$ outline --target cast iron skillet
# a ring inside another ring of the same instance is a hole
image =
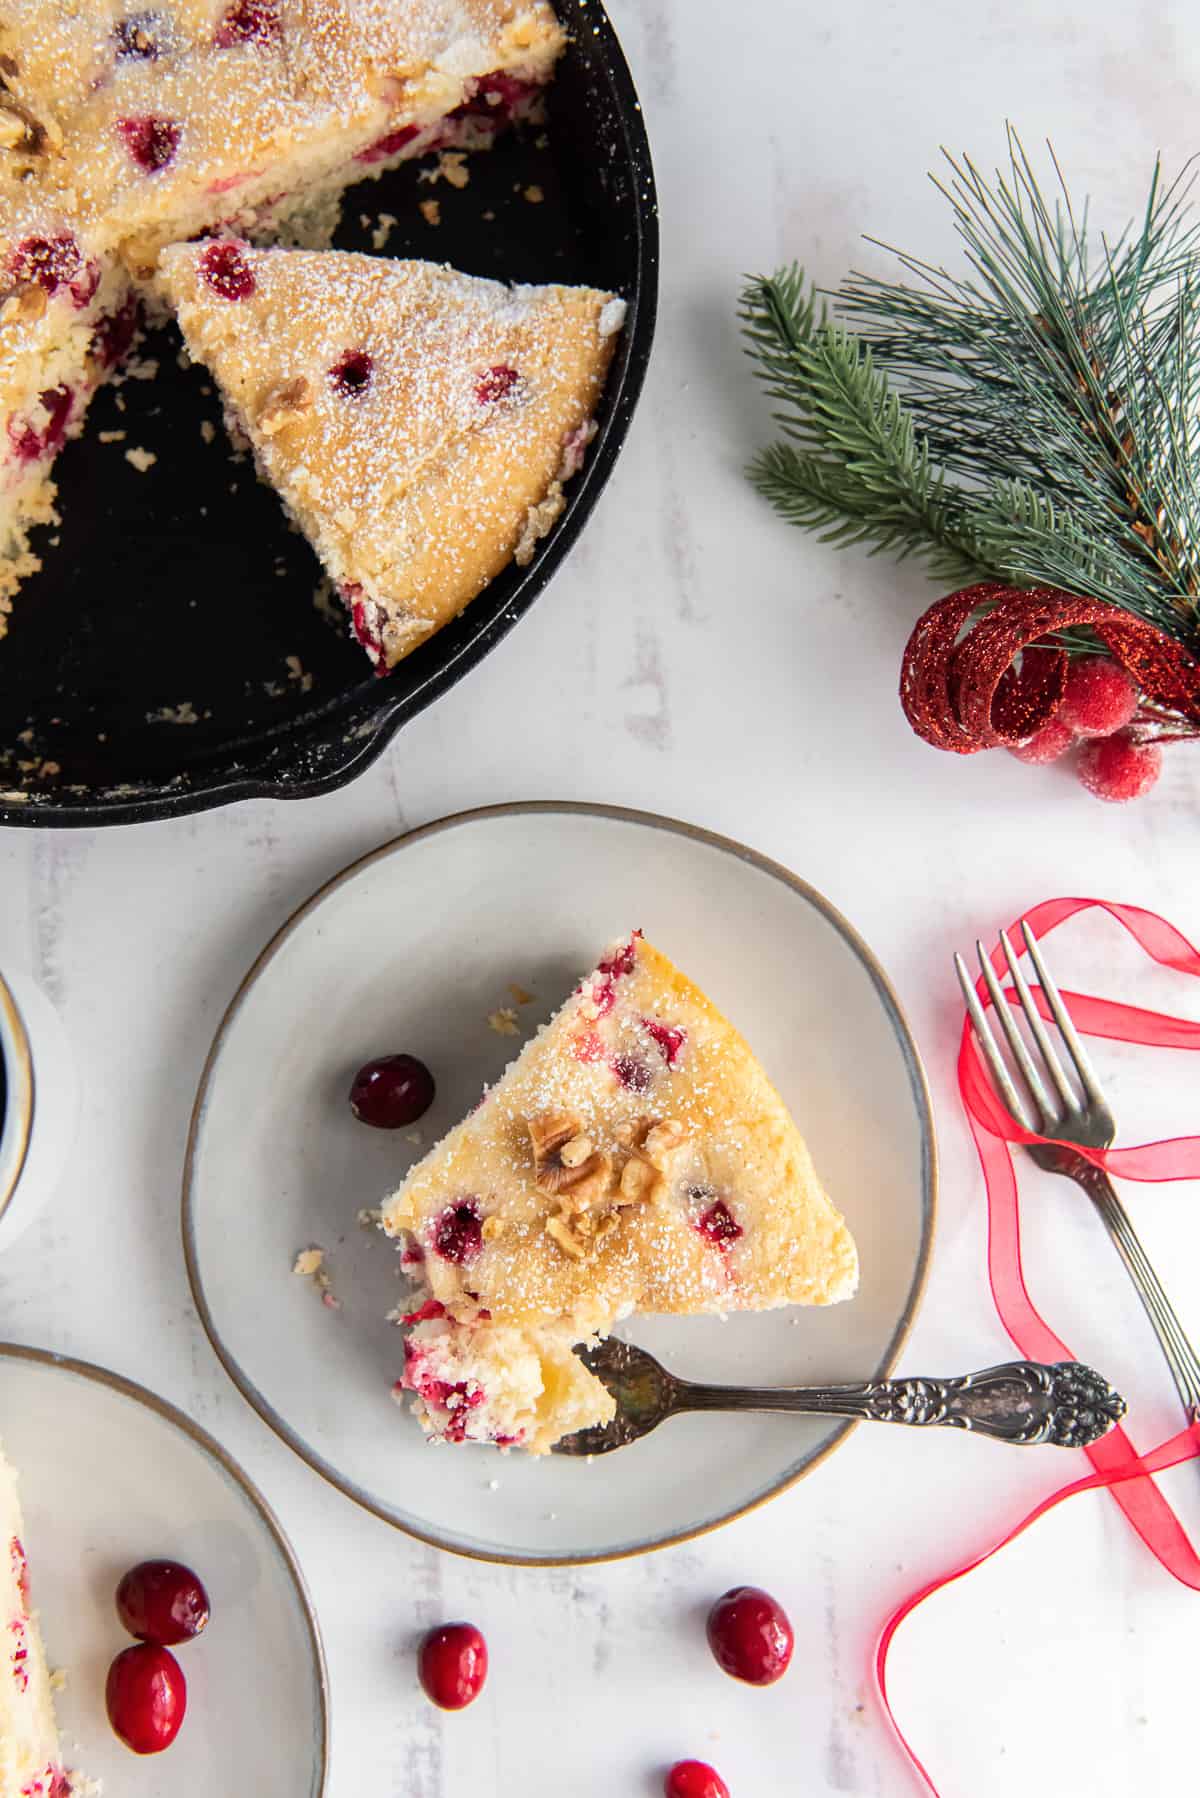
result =
[[[173,328],[149,338],[141,354],[160,363],[156,380],[129,379],[97,396],[84,437],[66,448],[57,465],[62,522],[55,545],[42,533],[43,570],[17,596],[8,634],[0,643],[0,823],[36,826],[90,826],[156,819],[256,796],[297,799],[342,786],[380,754],[396,731],[479,662],[541,593],[588,518],[622,445],[650,355],[656,305],[658,230],[651,159],[638,99],[612,26],[596,0],[557,0],[571,40],[549,92],[547,131],[512,135],[469,161],[470,183],[463,190],[419,179],[436,159],[423,159],[347,193],[338,247],[368,250],[379,213],[396,217],[384,253],[448,261],[470,272],[516,280],[581,282],[615,290],[629,300],[629,312],[584,470],[568,485],[566,510],[527,568],[509,567],[453,622],[381,680],[348,635],[340,606],[315,604],[321,572],[304,539],[288,528],[277,500],[228,449],[217,399],[202,369],[181,370]],[[143,474],[126,459],[126,450],[146,450],[157,458]],[[428,198],[439,201],[440,223],[431,225],[417,208]],[[126,434],[101,444],[100,432]]]

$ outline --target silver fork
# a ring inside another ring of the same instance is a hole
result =
[[[1190,1421],[1200,1421],[1200,1363],[1108,1176],[1068,1144],[1104,1149],[1113,1143],[1117,1127],[1091,1062],[1044,961],[1036,936],[1023,924],[1024,941],[1046,1001],[1082,1089],[1077,1093],[1046,1028],[1007,934],[1001,930],[1000,937],[1017,997],[1041,1062],[1040,1069],[1018,1027],[982,942],[976,944],[980,966],[998,1020],[1037,1115],[1033,1117],[1016,1087],[961,955],[955,955],[955,966],[980,1048],[1005,1105],[1016,1122],[1031,1131],[1057,1140],[1025,1147],[1038,1166],[1077,1182],[1092,1201],[1128,1271],[1159,1342]],[[1047,1091],[1046,1076],[1056,1092]]]

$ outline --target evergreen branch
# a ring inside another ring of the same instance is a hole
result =
[[[1009,131],[1009,166],[990,183],[970,159],[949,157],[939,188],[950,205],[968,266],[961,276],[898,252],[900,281],[853,275],[833,298],[839,315],[833,321],[796,266],[748,284],[741,303],[746,346],[773,401],[782,440],[753,461],[750,478],[782,513],[831,540],[922,556],[933,571],[1055,584],[1121,605],[1197,651],[1200,642],[1200,227],[1189,218],[1192,167],[1167,184],[1156,166],[1140,221],[1093,251],[1087,206],[1077,212],[1051,149],[1057,193],[1047,200],[1019,137]]]

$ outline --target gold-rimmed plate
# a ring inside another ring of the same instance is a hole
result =
[[[472,1105],[520,1045],[489,1027],[488,1015],[508,1006],[527,1035],[560,1003],[606,941],[638,925],[700,983],[754,1045],[810,1141],[819,1170],[859,1241],[863,1284],[849,1305],[717,1319],[636,1319],[629,1331],[680,1371],[701,1379],[781,1383],[871,1376],[891,1368],[918,1304],[934,1226],[935,1152],[928,1096],[918,1055],[887,979],[855,931],[811,886],[750,849],[683,824],[614,808],[535,804],[494,807],[444,820],[383,847],[325,885],[269,943],[236,994],[214,1041],[194,1110],[184,1189],[184,1244],[199,1314],[229,1373],[271,1427],[323,1476],[384,1519],[431,1543],[475,1557],[552,1565],[633,1555],[704,1532],[762,1502],[817,1465],[848,1432],[844,1423],[760,1417],[682,1419],[601,1464],[431,1447],[389,1394],[402,1366],[401,1340],[385,1317],[403,1295],[393,1250],[355,1218],[397,1184],[408,1164]],[[401,1049],[423,1057],[438,1078],[438,1100],[415,1134],[372,1131],[355,1122],[345,1099],[354,1068],[372,1056]],[[323,1246],[336,1309],[290,1270],[298,1249]],[[517,1005],[512,987],[535,996]]]
[[[67,1676],[56,1702],[65,1761],[122,1798],[215,1798],[215,1794],[288,1793],[290,1798],[323,1798],[327,1774],[327,1686],[317,1622],[292,1550],[265,1500],[219,1445],[184,1414],[143,1388],[90,1364],[18,1345],[0,1342],[0,1426],[7,1455],[18,1470],[34,1603],[39,1612],[50,1662]],[[204,1634],[176,1650],[188,1687],[187,1715],[174,1745],[160,1756],[137,1758],[115,1738],[105,1717],[105,1677],[112,1657],[131,1644],[117,1617],[113,1596],[121,1574],[144,1558],[179,1559],[201,1575],[213,1612]]]

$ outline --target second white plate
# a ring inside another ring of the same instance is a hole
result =
[[[197,1305],[217,1352],[250,1403],[299,1454],[351,1497],[419,1538],[478,1557],[547,1564],[633,1554],[705,1531],[767,1498],[813,1467],[850,1427],[820,1420],[709,1416],[677,1419],[644,1441],[596,1463],[430,1446],[389,1395],[402,1364],[401,1339],[384,1318],[400,1297],[394,1252],[355,1217],[396,1185],[409,1163],[465,1112],[520,1045],[488,1029],[487,1014],[512,1003],[512,983],[537,996],[517,1013],[525,1035],[555,1009],[607,941],[637,925],[704,987],[755,1047],[809,1141],[819,1171],[860,1245],[862,1288],[851,1304],[717,1320],[634,1319],[629,1332],[679,1371],[700,1379],[782,1383],[871,1377],[890,1368],[915,1313],[932,1236],[935,1178],[930,1102],[915,1048],[883,973],[848,925],[816,892],[778,866],[729,841],[643,814],[567,805],[504,806],[445,820],[387,846],[332,880],[272,940],[241,987],[215,1039],[194,1112],[184,1191],[184,1242]],[[403,1049],[434,1069],[439,1094],[415,1141],[357,1124],[345,1098],[354,1069],[369,1057]],[[298,1248],[324,1245],[338,1310],[289,1272]]]

